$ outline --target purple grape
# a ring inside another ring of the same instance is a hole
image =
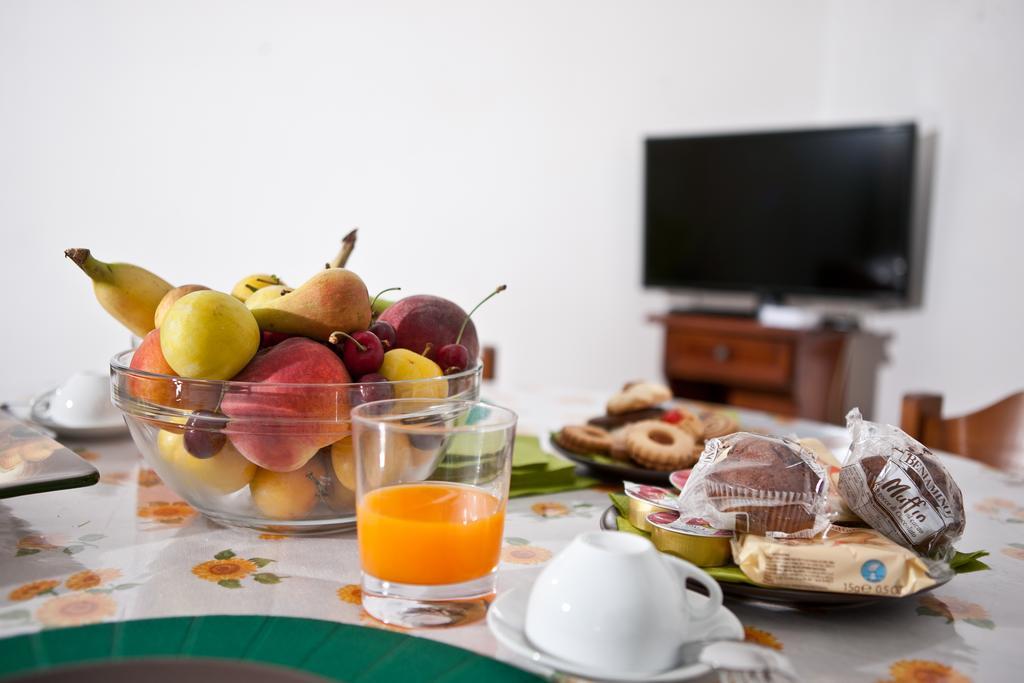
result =
[[[213,457],[223,449],[226,443],[226,435],[221,431],[226,423],[226,419],[223,415],[210,411],[201,410],[193,413],[188,419],[185,426],[183,443],[186,451],[194,457],[203,459]]]
[[[358,403],[368,403],[374,401],[390,399],[394,397],[394,390],[389,380],[379,373],[374,372],[362,376],[359,380],[360,385]]]

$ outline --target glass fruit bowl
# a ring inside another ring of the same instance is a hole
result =
[[[387,398],[456,398],[474,400],[479,397],[482,366],[442,377],[381,383],[313,384],[195,380],[129,368],[133,351],[124,351],[110,359],[112,403],[122,411],[131,434],[142,455],[167,486],[201,513],[221,524],[283,534],[314,534],[355,528],[355,462],[352,446],[349,411],[356,404]]]

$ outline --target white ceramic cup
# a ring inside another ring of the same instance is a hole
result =
[[[526,609],[525,634],[533,646],[544,652],[567,661],[585,665],[612,675],[632,676],[655,674],[677,666],[681,644],[701,637],[695,630],[722,605],[722,593],[716,582],[698,567],[673,556],[661,553],[647,539],[633,534],[609,531],[595,531],[580,534],[544,568],[532,588]],[[685,589],[687,579],[694,579],[708,589],[710,600]]]
[[[70,377],[53,392],[47,413],[50,420],[59,425],[79,428],[99,426],[118,422],[120,418],[118,411],[111,403],[110,394],[110,381],[108,375],[95,372],[78,372]]]

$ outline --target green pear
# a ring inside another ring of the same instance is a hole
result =
[[[367,288],[359,276],[351,271],[341,268],[328,268],[318,273],[292,292],[269,299],[250,308],[261,330],[300,335],[326,342],[334,331],[352,332],[367,329],[371,322],[371,310]]]

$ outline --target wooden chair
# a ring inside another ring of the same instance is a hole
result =
[[[487,380],[491,380],[495,379],[496,373],[496,348],[493,346],[484,346],[482,350],[482,363],[483,367],[482,374],[482,379]]]
[[[1024,390],[978,411],[961,417],[942,418],[942,396],[937,394],[906,394],[902,402],[901,429],[930,448],[954,453],[983,462],[998,469],[1024,471]]]

